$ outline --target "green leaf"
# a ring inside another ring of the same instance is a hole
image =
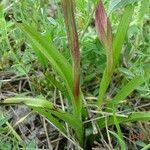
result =
[[[116,107],[118,103],[124,100],[131,92],[137,88],[143,83],[147,80],[149,80],[150,78],[150,66],[146,66],[144,70],[144,75],[142,75],[136,76],[125,85],[118,93],[111,101],[107,103],[107,107],[109,108]]]
[[[39,50],[34,43],[32,43],[32,47],[34,50],[37,57],[39,61],[42,65],[47,66],[48,65],[48,61],[46,57],[45,57],[41,51],[39,51]]]
[[[35,45],[37,44],[31,43],[34,50],[36,54],[38,59],[39,59],[39,61],[42,65],[47,66],[48,64],[48,60],[41,51],[39,51],[38,47]],[[44,38],[48,40],[46,40],[47,42],[48,43],[52,42],[51,35],[47,30],[44,35]]]
[[[115,108],[113,114],[114,121],[117,131],[119,137],[123,142],[123,136],[121,131],[120,126],[118,122],[117,118],[115,114]]]
[[[142,24],[144,17],[145,13],[149,10],[150,0],[143,0],[141,3],[141,5],[138,16],[137,21],[139,24]]]
[[[146,150],[150,149],[150,144],[149,144],[145,146],[143,146],[145,147],[140,150]]]
[[[117,119],[118,123],[122,124],[123,123],[131,122],[140,121],[150,121],[150,111],[146,111],[148,112],[133,112],[129,115],[126,117],[117,116]],[[100,128],[105,128],[106,124],[105,126],[105,118],[101,118],[101,119],[97,121]],[[109,117],[107,119],[107,124],[108,126],[113,125],[115,124],[113,116]]]
[[[64,127],[58,120],[59,119],[57,119],[51,115],[52,114],[47,111],[44,111],[46,110],[39,108],[41,107],[30,106],[30,108],[31,108],[35,111],[39,113],[41,115],[48,119],[49,122],[50,120],[51,125],[52,123],[54,127],[55,126],[58,130],[59,131],[66,135],[67,133],[66,129]]]
[[[47,40],[46,36],[43,36],[38,33],[34,28],[30,26],[25,23],[21,24],[20,23],[16,23],[18,27],[22,30],[29,39],[32,45],[36,46],[37,50],[41,52],[48,60],[52,66],[55,71],[65,80],[67,89],[75,112],[77,108],[76,109],[75,101],[73,95],[73,73],[71,65],[68,62],[65,58],[55,47],[51,42],[47,42]]]
[[[109,12],[109,14],[116,10],[124,7],[130,4],[134,4],[136,2],[143,1],[141,0],[110,0],[108,12]]]
[[[124,11],[124,13],[118,27],[117,32],[114,39],[113,44],[113,55],[114,59],[113,60],[113,64],[114,68],[119,64],[120,56],[120,55],[122,48],[125,38],[130,22],[134,11],[134,7],[132,6],[127,6]]]
[[[58,122],[58,120],[54,117],[52,116],[55,116],[67,123],[75,132],[77,137],[80,142],[80,144],[84,144],[82,143],[83,135],[82,122],[77,118],[73,115],[69,113],[65,112],[62,110],[56,107],[49,101],[37,98],[9,98],[5,100],[4,103],[0,103],[0,105],[25,105],[29,107],[38,112],[51,121],[52,125],[53,124],[61,131],[65,134],[66,134],[66,130],[65,129],[62,125],[62,124]]]
[[[71,66],[65,58],[55,47],[52,43],[47,42],[47,38],[46,37],[39,34],[34,28],[30,26],[25,23],[21,24],[17,23],[17,25],[26,35],[29,39],[32,44],[36,45],[36,46],[41,53],[47,58],[53,67],[65,80],[68,83],[69,87],[72,87],[73,83],[72,74],[72,70]]]
[[[104,71],[100,85],[98,98],[97,105],[100,107],[103,103],[105,94],[110,82],[111,78],[110,74],[108,72],[106,68]]]
[[[113,41],[113,68],[114,70],[116,66],[119,62],[121,50],[124,42],[128,27],[133,13],[134,9],[132,6],[128,6],[127,8],[126,6],[125,12],[119,25],[118,28],[117,32]],[[100,86],[98,100],[98,106],[102,104],[103,102],[105,93],[108,87],[109,83],[111,79],[111,72],[107,71],[110,70],[109,67],[111,68],[111,65],[107,64],[107,69],[105,69]]]
[[[109,131],[111,134],[117,138],[121,148],[121,150],[126,150],[126,145],[124,141],[118,136],[119,135],[114,132],[110,131]]]
[[[8,118],[4,117],[2,111],[0,109],[0,127],[7,122]]]

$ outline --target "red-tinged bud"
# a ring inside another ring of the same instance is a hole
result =
[[[110,22],[108,17],[107,16],[102,0],[100,0],[96,9],[95,17],[95,21],[96,29],[98,35],[105,48],[110,50],[111,48],[112,50],[112,30]]]
[[[113,69],[113,61],[112,44],[112,28],[108,17],[107,16],[104,6],[102,2],[102,0],[99,0],[98,7],[97,5],[95,16],[95,21],[96,29],[98,36],[100,40],[103,44],[106,50],[107,61],[107,65],[106,69],[107,71],[107,75],[108,73],[110,77],[111,76]]]

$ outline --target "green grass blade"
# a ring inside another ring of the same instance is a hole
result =
[[[99,107],[103,104],[105,94],[110,82],[111,78],[111,77],[108,73],[107,69],[106,68],[103,74],[102,80],[100,84],[99,93],[97,104]]]
[[[119,124],[130,122],[141,121],[150,121],[150,111],[146,111],[148,112],[133,112],[129,115],[127,116],[129,117],[123,117],[117,116],[117,120]],[[105,128],[105,118],[101,118],[101,119],[97,121],[100,128]],[[108,126],[113,125],[115,124],[113,116],[112,116],[108,118],[107,122]]]
[[[41,115],[48,119],[49,120],[52,125],[53,123],[53,127],[54,125],[58,130],[59,131],[63,133],[63,134],[67,134],[67,132],[63,125],[58,121],[59,120],[54,117],[48,112],[38,107],[31,106],[32,109],[33,107],[33,110],[37,112]]]
[[[63,111],[63,110],[60,109],[56,107],[49,101],[37,98],[9,98],[5,100],[4,103],[0,103],[0,105],[6,104],[10,104],[14,105],[18,104],[19,105],[25,105],[29,107],[40,108],[44,110],[44,109],[51,112],[53,114],[61,119],[65,121],[73,127],[74,129],[78,127],[79,126],[80,126],[78,122],[78,119],[73,116],[73,115]]]
[[[114,107],[115,108],[119,102],[120,102],[126,98],[130,93],[143,83],[147,80],[150,79],[150,68],[149,66],[144,70],[145,72],[145,74],[143,75],[136,76],[123,87],[118,93],[111,101],[107,103],[107,107],[110,108]]]
[[[117,138],[121,148],[121,150],[126,150],[126,145],[124,141],[119,137],[119,135],[114,132],[110,131],[109,131],[113,136]]]
[[[80,142],[81,146],[83,144],[82,142],[83,138],[83,134],[82,123],[79,119],[72,115],[72,114],[65,112],[62,110],[54,106],[53,103],[49,102],[49,101],[37,98],[9,98],[5,100],[4,103],[0,103],[0,105],[25,105],[40,113],[43,113],[41,114],[46,116],[44,117],[51,119],[50,120],[58,129],[60,126],[60,130],[64,132],[64,131],[61,124],[53,117],[50,114],[51,114],[57,117],[67,123],[75,132],[77,137]],[[50,116],[47,116],[49,113]],[[48,112],[48,114],[47,113],[45,112]]]
[[[20,136],[15,130],[9,122],[6,122],[6,124],[10,130],[11,133],[12,131],[12,133],[16,138],[17,139],[19,140],[17,141],[23,142],[23,141]]]
[[[48,64],[48,59],[44,56],[42,52],[40,51],[39,50],[35,44],[33,43],[32,42],[32,47],[34,50],[37,57],[39,61],[42,65],[47,66]]]
[[[73,128],[78,139],[81,146],[83,146],[83,129],[84,131],[81,120],[78,118],[70,114],[66,113],[65,113],[62,111],[51,110],[50,112],[54,115],[58,117],[62,120],[68,123],[69,126]]]
[[[118,122],[117,117],[116,118],[115,111],[113,112],[113,118],[114,118],[114,121],[117,131],[119,137],[123,141],[123,135],[122,135],[122,131],[121,132],[120,126]],[[114,109],[115,110],[115,109]]]
[[[15,105],[26,105],[30,107],[30,106],[33,107],[38,107],[43,108],[47,109],[45,108],[49,109],[53,109],[53,107],[54,107],[52,103],[46,100],[41,99],[37,98],[29,98],[25,97],[25,98],[23,97],[19,98],[17,97],[13,97],[15,98],[11,98],[5,99],[6,100],[2,103],[0,103],[0,105],[4,105],[6,104],[10,105],[8,104]]]
[[[150,148],[150,144],[149,144],[145,146],[143,146],[145,147],[140,150],[149,150]]]
[[[67,138],[69,138],[71,137],[68,137],[67,132],[63,125],[57,120],[59,119],[57,119],[50,114],[52,113],[48,111],[40,108],[38,107],[31,107],[32,109],[40,114],[44,117],[49,121],[50,121],[51,124],[56,127],[59,132]],[[78,135],[76,135],[79,141],[80,141],[80,136],[81,138],[80,131],[78,131],[78,128],[76,128]]]
[[[118,28],[118,29],[113,42],[113,58],[114,56],[113,63],[113,67],[115,68],[117,64],[118,66],[120,58],[120,53],[124,42],[127,31],[132,17],[134,11],[134,7],[132,6],[127,6],[124,11],[124,13],[121,20],[119,25]]]
[[[2,112],[0,108],[0,127],[3,128],[3,125],[6,124],[10,130],[9,133],[10,133],[11,131],[14,136],[14,138],[15,136],[17,140],[21,142],[23,142],[21,138],[11,125],[8,121],[10,119],[5,117],[4,117]]]
[[[8,118],[7,118],[3,116],[3,113],[0,108],[0,127],[8,121]]]
[[[150,0],[143,0],[141,3],[141,5],[138,16],[137,21],[140,25],[141,23],[142,25],[144,17],[145,13],[149,10]]]

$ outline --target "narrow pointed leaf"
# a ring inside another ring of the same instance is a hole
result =
[[[32,47],[34,50],[37,57],[39,61],[42,65],[47,66],[48,64],[48,59],[44,56],[42,52],[40,51],[39,50],[35,44],[33,43],[32,42]]]
[[[125,37],[130,23],[134,10],[134,6],[127,6],[124,11],[124,13],[118,27],[117,32],[114,39],[113,44],[113,68],[117,67],[115,66],[119,64],[120,56],[123,44],[124,44]]]
[[[95,14],[95,20],[96,30],[100,40],[103,44],[106,51],[107,61],[106,68],[103,74],[102,80],[100,84],[99,94],[98,99],[98,106],[102,106],[101,105],[103,102],[104,96],[109,84],[111,77],[113,73],[113,59],[112,42],[112,28],[108,17],[107,16],[104,6],[102,2],[102,0],[99,0],[98,6],[97,6]]]
[[[71,102],[73,103],[73,91],[72,93],[73,85],[73,79],[72,68],[71,66],[65,58],[55,47],[52,43],[47,42],[47,38],[46,37],[41,35],[32,27],[24,23],[23,24],[17,23],[16,23],[18,27],[22,30],[29,39],[31,43],[35,46],[37,50],[41,52],[48,60],[52,66],[55,71],[65,80],[67,89],[70,97]]]
[[[105,94],[110,82],[111,78],[111,74],[108,73],[107,69],[104,70],[106,71],[104,71],[100,85],[98,98],[98,102],[97,103],[99,107],[103,104]]]
[[[150,148],[150,144],[146,145],[140,150],[149,150]]]
[[[111,101],[107,103],[107,107],[110,108],[115,107],[119,104],[118,103],[122,101],[134,90],[147,80],[149,80],[150,78],[150,67],[148,66],[145,67],[145,71],[144,75],[135,76],[132,80],[127,83],[118,93]]]
[[[31,106],[32,109],[37,112],[41,115],[45,117],[47,119],[49,119],[47,120],[51,122],[50,123],[58,129],[58,131],[62,132],[63,134],[67,135],[67,132],[63,125],[58,121],[59,120],[54,117],[48,112],[42,109],[37,107]]]
[[[60,130],[66,134],[64,128],[60,123],[58,125],[58,120],[52,116],[55,116],[67,123],[76,133],[76,135],[81,144],[82,143],[83,135],[82,122],[77,118],[71,114],[68,113],[58,108],[57,108],[49,101],[37,98],[9,98],[5,100],[4,103],[0,103],[0,106],[7,105],[25,105],[42,114],[43,115],[52,122],[55,126],[59,128],[60,126]]]
[[[122,138],[120,138],[120,136],[114,132],[110,131],[109,131],[112,135],[118,139],[119,144],[121,148],[121,150],[126,150],[126,148],[127,150],[126,145]]]
[[[148,12],[150,4],[150,0],[143,0],[141,3],[141,4],[138,16],[137,21],[138,23],[142,24],[143,22],[145,13]]]
[[[133,112],[127,117],[118,117],[117,115],[117,120],[119,124],[130,122],[141,121],[150,121],[150,111],[146,111],[148,112]],[[100,128],[105,128],[106,124],[105,122],[105,118],[101,118],[103,119],[98,120],[98,124]],[[108,126],[116,124],[115,123],[113,117],[113,116],[109,117],[107,120],[107,124]]]
[[[61,53],[56,49],[52,43],[47,43],[45,37],[41,35],[30,26],[24,23],[22,24],[18,24],[17,22],[18,27],[25,33],[32,43],[34,43],[38,49],[38,50],[42,52],[43,54],[49,61],[56,71],[68,82],[71,87],[72,84],[72,72],[71,66]]]
[[[18,105],[24,105],[24,104],[28,106],[29,107],[33,108],[34,110],[38,112],[46,118],[58,129],[65,134],[67,134],[66,130],[61,123],[49,113],[43,110],[44,107],[46,107],[50,109],[54,108],[53,107],[53,105],[47,101],[39,99],[27,98],[9,98],[11,99],[6,99],[4,103],[0,103],[0,106],[5,106],[10,105],[8,106],[13,105],[13,106]]]
[[[79,43],[77,30],[75,20],[74,12],[75,8],[74,6],[75,1],[73,0],[61,0],[62,4],[63,11],[65,22],[66,29],[67,33],[68,41],[70,50],[71,50],[73,66],[73,73],[74,71],[73,78],[74,82],[73,85],[73,89],[72,89],[76,106],[77,106],[77,110],[76,112],[77,116],[80,116],[81,107],[82,101],[81,103],[80,88],[80,56]]]
[[[51,112],[54,115],[65,121],[69,123],[68,124],[73,124],[70,126],[74,126],[75,129],[76,127],[81,126],[76,122],[78,122],[78,118],[77,120],[73,115],[63,111],[63,110],[60,109],[55,107],[50,101],[45,100],[37,98],[9,98],[5,100],[4,103],[0,103],[0,105],[6,104],[10,104],[14,105],[18,104],[19,105],[25,105],[29,107],[40,108],[44,110],[44,109]],[[67,121],[71,120],[70,121],[70,123]],[[72,123],[71,122],[74,122]]]

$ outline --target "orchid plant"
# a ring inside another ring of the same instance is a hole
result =
[[[57,107],[49,100],[30,97],[17,97],[9,98],[5,100],[0,105],[25,105],[29,107],[40,114],[52,123],[65,137],[69,139],[80,149],[85,148],[86,144],[87,133],[88,127],[84,125],[84,118],[88,118],[88,112],[85,108],[84,93],[81,89],[80,82],[80,51],[79,38],[76,24],[75,15],[76,8],[75,7],[75,1],[71,0],[61,0],[62,7],[68,41],[68,45],[71,53],[72,63],[71,65],[66,58],[61,54],[57,48],[53,43],[52,39],[48,39],[47,36],[43,35],[38,32],[30,25],[24,22],[22,23],[15,21],[16,26],[24,33],[29,40],[34,50],[39,52],[40,56],[46,60],[50,63],[55,72],[62,78],[66,85],[62,85],[59,81],[51,82],[61,91],[68,101],[70,109],[63,110]],[[96,32],[100,40],[103,45],[107,57],[107,61],[105,70],[102,77],[99,90],[99,94],[97,102],[97,111],[103,111],[112,114],[110,117],[106,116],[101,118],[101,115],[101,114],[96,115],[101,119],[96,120],[95,123],[98,128],[102,129],[106,127],[106,117],[107,119],[107,126],[116,125],[119,132],[119,124],[127,122],[130,122],[142,120],[150,120],[150,112],[133,112],[127,116],[116,115],[118,104],[122,102],[128,95],[140,85],[150,78],[150,68],[145,65],[145,70],[144,75],[136,76],[125,85],[122,88],[110,101],[106,100],[105,96],[114,72],[117,68],[119,64],[120,60],[120,55],[121,51],[130,22],[134,11],[134,5],[129,4],[125,6],[124,12],[121,20],[118,26],[117,32],[113,34],[110,20],[107,14],[102,0],[99,0],[96,6],[95,13],[95,22]],[[74,134],[70,135],[67,130],[65,123],[70,127]],[[102,107],[104,103],[107,107]],[[87,123],[92,124],[92,121]],[[123,143],[123,139],[121,138],[121,139]],[[123,149],[125,147],[120,147]]]

